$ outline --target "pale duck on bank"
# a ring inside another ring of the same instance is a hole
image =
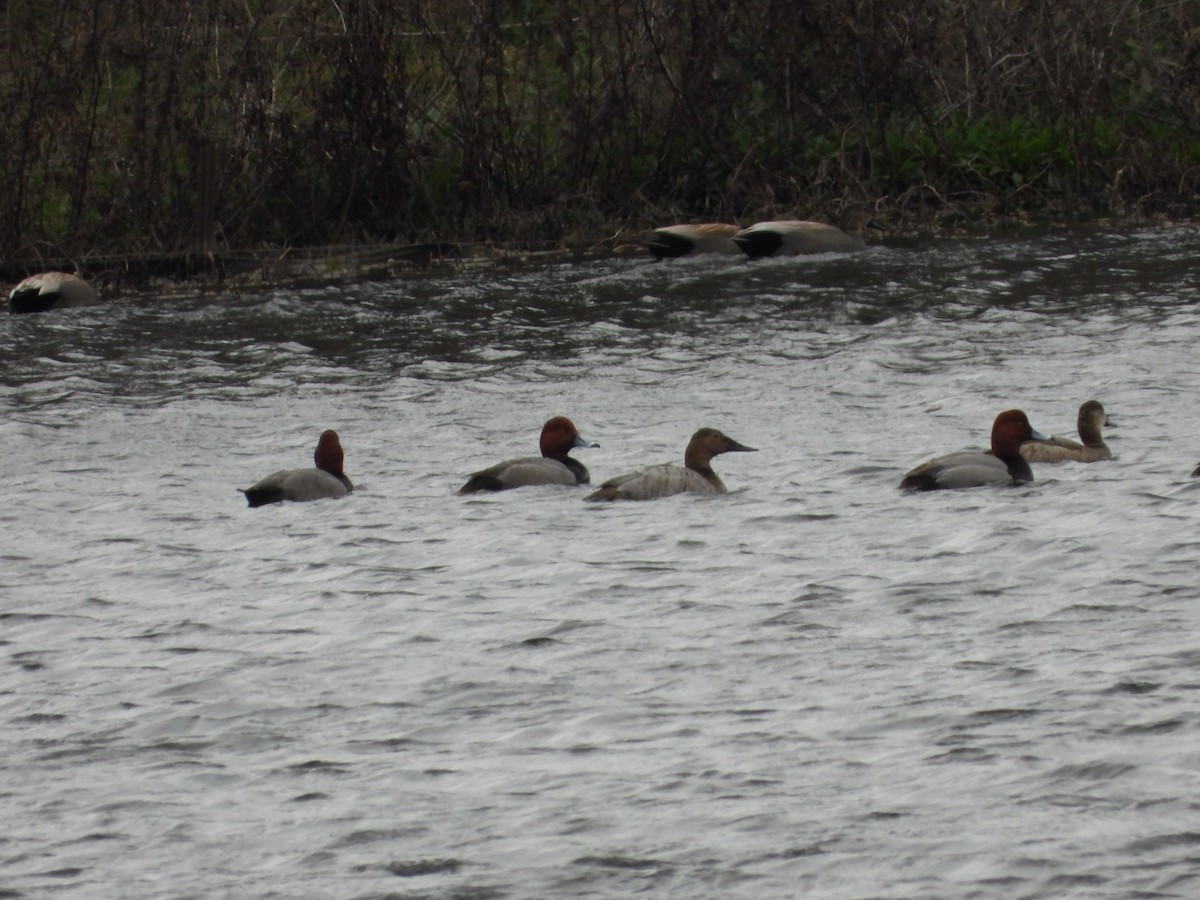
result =
[[[16,285],[9,294],[9,309],[13,314],[39,312],[56,309],[97,305],[101,302],[96,290],[78,275],[63,272],[53,271],[29,276]]]
[[[990,452],[978,451],[961,451],[933,459],[909,471],[898,486],[905,490],[920,491],[969,488],[987,485],[1015,484],[1033,481],[1032,469],[1020,453],[1021,444],[1028,440],[1046,440],[1045,436],[1033,429],[1025,413],[1020,410],[1007,410],[997,415],[992,427]]]
[[[861,206],[853,206],[844,213],[839,223],[840,227],[821,222],[800,220],[778,220],[759,222],[736,233],[731,240],[751,259],[780,255],[787,256],[827,253],[851,253],[866,250],[868,246],[862,232],[872,221],[871,211]]]
[[[264,478],[251,487],[243,490],[250,507],[254,507],[287,501],[300,502],[343,497],[353,490],[353,486],[343,472],[344,454],[337,432],[327,429],[321,435],[314,454],[315,468],[280,470]]]
[[[726,493],[726,486],[711,467],[711,458],[726,452],[756,452],[756,448],[743,445],[714,428],[702,428],[694,433],[687,446],[684,457],[684,466],[669,464],[659,465],[610,479],[585,499],[595,501],[654,499],[687,492],[714,494]]]
[[[568,417],[558,416],[550,419],[544,424],[539,441],[541,456],[510,459],[483,470],[473,473],[457,493],[463,495],[484,491],[499,491],[521,487],[540,485],[577,485],[590,483],[589,472],[582,463],[568,455],[572,448],[594,448],[600,445],[580,436],[573,422]]]
[[[1082,443],[1054,435],[1047,441],[1028,441],[1021,444],[1020,453],[1027,462],[1054,463],[1073,461],[1088,463],[1112,459],[1112,453],[1103,439],[1102,430],[1104,426],[1115,427],[1117,423],[1110,421],[1101,403],[1095,400],[1088,400],[1080,406],[1077,418],[1077,430]]]
[[[705,254],[741,255],[742,251],[732,238],[739,230],[739,226],[720,223],[704,223],[700,224],[681,224],[656,228],[645,244],[656,259],[671,258]]]

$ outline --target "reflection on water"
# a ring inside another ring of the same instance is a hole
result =
[[[624,896],[639,891],[668,897],[1193,895],[1195,692],[1196,435],[1197,234],[1182,229],[879,246],[860,256],[751,261],[623,259],[429,274],[395,281],[230,296],[126,297],[106,307],[0,320],[0,426],[10,467],[0,492],[0,583],[8,825],[0,881],[15,896]],[[595,507],[569,487],[455,498],[466,473],[534,449],[542,421],[564,413],[602,447],[580,452],[596,481],[651,463],[679,460],[690,433],[710,424],[761,450],[717,459],[731,494]],[[905,469],[937,452],[984,444],[995,412],[1019,405],[1041,430],[1071,436],[1079,403],[1095,396],[1123,425],[1106,436],[1118,459],[1097,465],[1036,466],[1034,485],[913,497],[894,489]],[[306,465],[324,427],[340,432],[355,493],[345,500],[249,510],[237,490],[276,468]]]

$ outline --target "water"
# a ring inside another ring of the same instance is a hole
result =
[[[436,274],[384,283],[231,296],[129,297],[104,308],[0,319],[0,432],[9,466],[0,490],[0,706],[5,776],[0,786],[0,897],[598,897],[1194,897],[1200,889],[1200,626],[1194,390],[1200,370],[1195,230],[1169,229],[881,246],[860,257],[762,261],[629,259]],[[597,481],[640,465],[676,460],[696,427],[714,425],[761,452],[717,458],[731,494],[594,507],[565,487],[459,499],[452,494],[472,470],[533,449],[542,420],[565,413],[602,448],[577,452]],[[1115,419],[1113,463],[1036,467],[1033,486],[909,496],[894,489],[905,469],[938,452],[985,444],[994,413],[1017,405],[1041,431],[1072,434],[1077,405],[1096,397]],[[278,467],[307,465],[321,429],[338,429],[357,491],[346,500],[248,510],[237,490]]]

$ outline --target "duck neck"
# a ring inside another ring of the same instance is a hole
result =
[[[1035,480],[1029,463],[1018,453],[1011,456],[1001,456],[997,455],[1006,465],[1008,472],[1014,481],[1027,482]]]
[[[589,472],[583,464],[577,460],[564,454],[563,458],[560,460],[572,473],[575,477],[577,483],[582,484],[587,484],[590,480]]]
[[[723,483],[711,466],[711,460],[706,460],[700,461],[693,458],[689,458],[685,460],[685,465],[687,469],[695,472],[715,487],[720,488],[724,487]]]

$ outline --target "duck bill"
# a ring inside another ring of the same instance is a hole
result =
[[[601,446],[597,443],[589,440],[577,434],[573,443],[573,447],[580,448],[597,448]]]
[[[742,444],[732,439],[727,439],[728,441],[726,452],[734,451],[749,452],[757,452],[757,448],[753,448]]]
[[[1043,434],[1036,429],[1031,428],[1030,440],[1041,441],[1050,441],[1049,437]]]

